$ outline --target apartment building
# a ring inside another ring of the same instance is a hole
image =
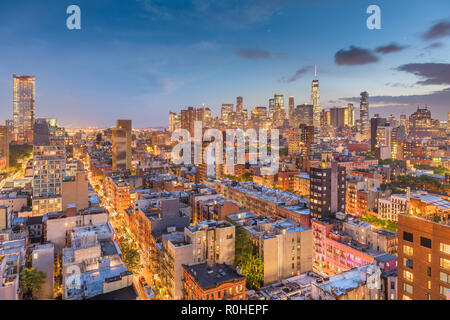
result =
[[[258,215],[273,216],[290,220],[310,228],[310,212],[307,200],[293,194],[257,185],[251,182],[245,182],[241,183],[235,182],[230,182],[221,185],[221,192],[224,198],[229,199],[233,201],[241,206],[245,207],[250,211]]]
[[[121,258],[121,251],[114,239],[114,231],[109,223],[103,223],[73,228],[69,236],[69,246],[62,251],[63,300],[79,300],[91,298],[96,296],[125,288],[132,285],[132,272],[128,271]]]
[[[450,288],[450,226],[448,212],[438,215],[417,211],[412,214],[398,214],[398,221],[399,248],[398,259],[398,299],[405,300],[444,300],[448,299]]]
[[[308,173],[304,172],[300,172],[298,175],[294,175],[293,180],[294,184],[294,188],[293,190],[297,192],[301,195],[307,197],[310,195],[310,177]]]
[[[131,202],[130,191],[131,189],[129,183],[119,178],[111,177],[107,177],[106,184],[106,194],[109,198],[112,205],[115,210],[119,212],[122,212],[131,206]]]
[[[160,264],[161,264],[161,280],[167,289],[169,296],[173,299],[178,300],[183,298],[183,264],[189,266],[206,262],[210,264],[221,264],[225,263],[231,265],[234,263],[235,246],[235,227],[230,223],[226,221],[205,221],[185,228],[183,233],[176,232],[162,236]]]
[[[245,300],[246,295],[245,280],[245,276],[237,272],[235,268],[225,263],[209,265],[206,263],[189,266],[187,265],[183,265],[183,284],[184,294],[183,298],[186,300]]]
[[[307,272],[312,270],[312,229],[289,220],[281,219],[274,217],[259,216],[250,212],[243,212],[228,216],[228,219],[234,223],[242,226],[249,234],[256,249],[264,264],[264,285],[271,284],[296,275]]]
[[[323,275],[330,275],[335,274],[368,264],[373,262],[375,257],[382,255],[384,253],[373,249],[368,244],[360,243],[354,239],[347,233],[335,227],[334,223],[329,220],[319,220],[313,219],[312,225],[313,235],[313,271]]]
[[[26,258],[26,239],[17,239],[19,240],[5,241],[0,241],[0,300],[17,300],[21,299],[21,293],[19,283],[20,274],[25,266]]]

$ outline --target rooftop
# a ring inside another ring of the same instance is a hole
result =
[[[217,264],[213,266],[208,265],[207,263],[202,263],[204,264],[200,264],[189,266],[183,264],[183,268],[192,276],[200,287],[205,290],[213,288],[223,283],[239,281],[246,278],[237,272],[232,266],[225,264]]]

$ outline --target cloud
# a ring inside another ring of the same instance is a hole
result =
[[[447,110],[448,110],[450,98],[450,87],[439,91],[434,91],[430,93],[426,94],[412,95],[390,96],[371,96],[369,99],[370,107],[405,107],[405,106],[414,108],[418,105],[431,105],[435,110],[445,116]],[[348,97],[346,98],[340,98],[340,100],[351,102],[358,104],[360,100],[360,97]]]
[[[270,51],[266,50],[259,49],[239,48],[235,52],[239,57],[252,60],[257,60],[268,59],[272,58],[272,54]]]
[[[285,78],[283,77],[280,81],[280,82],[289,83],[293,82],[297,80],[302,77],[305,73],[309,72],[312,68],[311,66],[306,66],[299,69],[291,76],[287,78]]]
[[[402,46],[395,43],[391,43],[391,44],[384,46],[377,47],[375,50],[377,53],[386,54],[397,52],[401,51],[407,48],[407,46]]]
[[[430,40],[448,36],[450,35],[450,21],[441,21],[432,26],[424,35],[423,33],[423,38],[426,40]]]
[[[397,88],[411,88],[416,86],[416,84],[408,84],[396,82],[397,83],[391,83],[389,82],[384,85]]]
[[[406,72],[411,73],[423,79],[416,82],[417,84],[422,85],[445,85],[450,84],[450,64],[442,63],[410,63],[398,67],[397,70]]]
[[[424,48],[425,50],[434,49],[440,48],[444,46],[445,45],[441,42],[437,42],[433,43],[429,45]]]
[[[370,50],[357,47],[351,45],[348,50],[344,49],[339,50],[335,55],[335,63],[338,65],[348,65],[352,66],[357,65],[363,65],[373,63],[379,61],[379,60]]]

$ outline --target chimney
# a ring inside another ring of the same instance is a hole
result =
[[[73,217],[77,215],[77,209],[76,204],[68,204],[66,208],[66,216],[69,217]]]

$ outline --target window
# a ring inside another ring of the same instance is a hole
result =
[[[427,273],[428,277],[431,277],[431,267],[427,267]]]
[[[443,272],[440,272],[440,281],[444,282],[448,284],[450,284],[450,275]]]
[[[403,233],[403,240],[410,242],[413,242],[413,234],[405,231]]]
[[[412,294],[413,292],[413,288],[410,284],[404,283],[403,286],[403,290],[407,293]]]
[[[404,279],[409,281],[412,282],[413,280],[413,273],[410,272],[406,270],[404,270],[403,277]]]
[[[448,244],[440,243],[440,251],[446,254],[450,255],[450,245]]]
[[[412,300],[409,296],[405,295],[403,295],[403,300]]]
[[[446,296],[447,292],[449,289],[443,286],[440,286],[440,293],[442,296]]]
[[[431,240],[427,238],[423,237],[420,237],[420,242],[421,246],[428,248],[432,249],[431,248]]]
[[[403,253],[410,256],[413,256],[413,248],[407,245],[403,245]]]
[[[409,268],[412,269],[413,269],[413,261],[410,259],[405,258],[403,259],[404,261],[404,266]]]
[[[440,267],[446,269],[450,270],[450,260],[444,258],[440,258]]]

